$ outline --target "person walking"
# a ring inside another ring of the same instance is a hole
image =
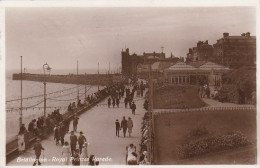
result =
[[[112,100],[113,108],[114,108],[116,103],[115,102],[115,98],[113,96],[113,102]]]
[[[116,125],[116,136],[120,137],[119,136],[120,124],[117,118],[115,123]]]
[[[125,109],[126,107],[127,109],[128,99],[126,96],[124,100],[125,105]]]
[[[70,121],[69,119],[65,119],[64,122],[65,128],[65,132],[68,133],[69,133]]]
[[[33,165],[34,167],[37,163],[38,161],[38,165],[41,165],[41,162],[39,161],[41,153],[41,150],[45,150],[44,149],[41,144],[40,141],[40,139],[37,139],[37,142],[34,144],[33,149],[35,151],[36,159]]]
[[[110,109],[111,102],[111,98],[109,96],[108,101],[108,106]]]
[[[127,120],[125,118],[125,116],[124,116],[121,122],[121,128],[123,128],[123,133],[125,138],[125,136],[127,128]]]
[[[83,145],[82,153],[81,154],[81,158],[83,159],[81,165],[87,165],[88,153],[88,144],[86,141]]]
[[[20,131],[19,130],[18,137],[18,150],[19,154],[23,153],[25,150],[25,146],[24,133],[23,133]]]
[[[76,116],[75,116],[73,120],[73,128],[74,132],[77,132],[77,127],[79,118]]]
[[[80,155],[82,152],[82,150],[83,144],[87,141],[85,136],[84,136],[82,131],[80,131],[80,134],[78,138],[78,140]]]
[[[70,144],[66,141],[64,144],[64,146],[62,148],[62,153],[63,161],[63,165],[69,165],[69,164],[71,153],[69,145]]]
[[[70,141],[71,151],[72,156],[75,154],[76,150],[77,141],[77,137],[78,136],[74,135],[74,131],[71,131]]]
[[[116,103],[117,107],[119,107],[120,101],[118,97],[117,96]]]
[[[135,116],[136,104],[133,102],[131,106],[132,111],[132,115],[133,113]]]
[[[130,138],[131,136],[133,126],[133,122],[131,118],[129,116],[127,123],[127,127],[129,135]]]
[[[56,141],[56,145],[60,144],[59,143],[60,137],[60,132],[59,127],[57,124],[54,129],[54,140]]]
[[[62,123],[61,121],[60,129],[59,133],[60,131],[60,138],[62,147],[64,144],[64,139],[66,132],[66,127],[63,121]]]

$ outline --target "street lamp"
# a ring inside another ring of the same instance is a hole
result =
[[[43,65],[44,75],[44,117],[46,117],[46,72],[44,71],[50,72],[51,70],[50,66],[47,64],[47,62]]]

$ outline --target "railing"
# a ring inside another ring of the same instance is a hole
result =
[[[79,115],[95,106],[100,102],[109,96],[109,94],[107,94],[103,96],[95,101],[91,104],[78,108],[77,108],[75,112],[67,112],[62,115],[65,121],[67,119],[72,120],[75,114],[78,115]],[[17,137],[15,137],[6,144],[6,162],[10,161],[14,155],[17,156],[18,152],[18,142]],[[30,133],[25,134],[26,148],[30,147],[34,141],[35,141],[38,136],[36,136]],[[44,134],[44,132],[40,132],[39,135],[39,136],[43,136]]]
[[[177,109],[161,110],[154,110],[154,115],[155,115],[158,116],[156,115],[168,114],[183,113],[187,112],[202,111],[223,111],[228,110],[232,111],[245,110],[256,110],[256,106],[236,106],[234,107],[206,107],[198,108],[182,109]]]

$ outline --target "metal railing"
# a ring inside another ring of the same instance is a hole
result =
[[[256,106],[236,106],[232,107],[206,107],[198,108],[182,109],[177,109],[161,110],[154,110],[154,115],[168,114],[183,113],[187,112],[202,111],[223,111],[228,110],[232,111],[245,110],[256,110]]]

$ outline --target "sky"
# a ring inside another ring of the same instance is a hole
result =
[[[213,44],[222,37],[224,32],[228,32],[232,35],[240,35],[245,32],[251,32],[251,36],[256,34],[256,23],[255,13],[256,11],[254,7],[184,7],[159,7],[155,8],[149,7],[145,8],[137,7],[127,8],[123,7],[117,8],[102,7],[94,8],[83,7],[57,8],[6,8],[6,70],[20,69],[20,56],[23,55],[23,66],[27,69],[42,69],[42,65],[47,62],[51,66],[53,71],[60,69],[75,69],[77,60],[79,61],[79,69],[97,69],[99,61],[100,69],[108,70],[109,64],[112,70],[121,66],[121,53],[122,49],[129,48],[131,53],[141,54],[144,52],[161,52],[162,45],[167,58],[172,52],[174,56],[181,57],[186,57],[189,48],[195,47],[197,42],[208,40],[210,44]]]

